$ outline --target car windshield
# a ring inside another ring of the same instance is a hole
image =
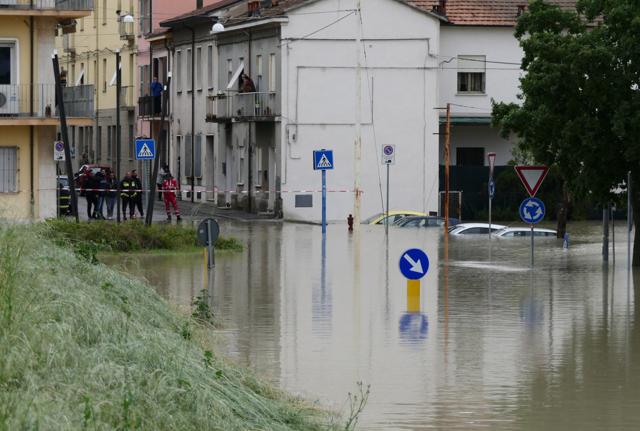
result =
[[[362,223],[369,224],[378,218],[379,218],[384,215],[382,214],[384,213],[378,213],[364,220]]]

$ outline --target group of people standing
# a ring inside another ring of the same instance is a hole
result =
[[[81,195],[85,196],[87,205],[87,215],[89,219],[112,220],[116,203],[118,189],[120,189],[122,216],[123,220],[127,220],[127,216],[132,220],[137,218],[136,209],[141,219],[145,216],[142,201],[142,184],[135,169],[127,172],[124,178],[119,182],[113,172],[106,168],[94,173],[88,168],[83,174],[83,178],[80,185]],[[157,185],[159,193],[164,201],[167,214],[167,220],[171,222],[171,206],[178,222],[181,221],[180,210],[178,206],[176,194],[179,187],[177,181],[171,174],[166,164],[158,175]],[[106,202],[107,213],[105,218],[104,207]]]
[[[109,170],[102,169],[94,174],[89,170],[84,173],[85,178],[82,184],[81,194],[85,195],[87,206],[87,215],[89,219],[103,219],[112,220],[116,203],[118,186],[121,190],[122,214],[124,220],[127,220],[127,209],[129,209],[129,219],[136,219],[136,207],[141,217],[144,217],[142,201],[142,185],[135,169],[126,173],[125,177],[119,183],[114,173]],[[106,201],[107,213],[105,218],[104,209],[104,205]]]

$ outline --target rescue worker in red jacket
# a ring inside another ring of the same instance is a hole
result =
[[[167,221],[171,222],[171,215],[170,206],[173,206],[177,221],[179,222],[181,221],[180,210],[177,204],[176,195],[176,191],[178,188],[178,184],[176,179],[167,171],[165,178],[162,184],[162,188],[166,212],[167,212]]]

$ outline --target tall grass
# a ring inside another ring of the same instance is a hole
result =
[[[127,252],[146,250],[170,250],[177,251],[196,247],[196,228],[186,225],[155,224],[147,226],[140,222],[133,221],[119,224],[108,222],[95,221],[90,223],[76,223],[60,219],[52,219],[45,222],[42,227],[47,235],[57,240],[70,241],[76,248],[91,246],[98,251]],[[234,238],[219,238],[215,245],[217,250],[242,250],[242,245]]]
[[[263,384],[248,372],[227,363],[200,342],[208,334],[191,318],[177,314],[147,285],[101,265],[95,265],[47,239],[36,226],[0,226],[0,430],[32,429],[51,430],[81,429],[102,430],[120,429],[174,430],[314,430],[331,428],[327,416],[314,407]]]

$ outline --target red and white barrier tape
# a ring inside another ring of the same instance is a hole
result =
[[[278,191],[274,190],[265,191],[261,190],[259,191],[254,191],[253,194],[264,193],[321,193],[323,190],[282,190]],[[220,190],[216,189],[212,190],[199,190],[195,189],[193,193],[229,193],[248,194],[248,191],[226,190]],[[76,188],[77,192],[81,191],[98,192],[117,192],[119,189],[98,189]],[[190,193],[192,189],[184,189],[180,190],[156,190],[157,193],[177,193],[181,192],[186,193]],[[152,190],[148,189],[120,189],[121,193],[126,193],[149,192]],[[355,190],[326,190],[327,193],[355,193]],[[61,190],[69,191],[70,187],[63,187]],[[57,189],[50,188],[52,189],[39,189],[42,190],[48,190],[52,191]],[[361,189],[358,193],[365,193]]]

